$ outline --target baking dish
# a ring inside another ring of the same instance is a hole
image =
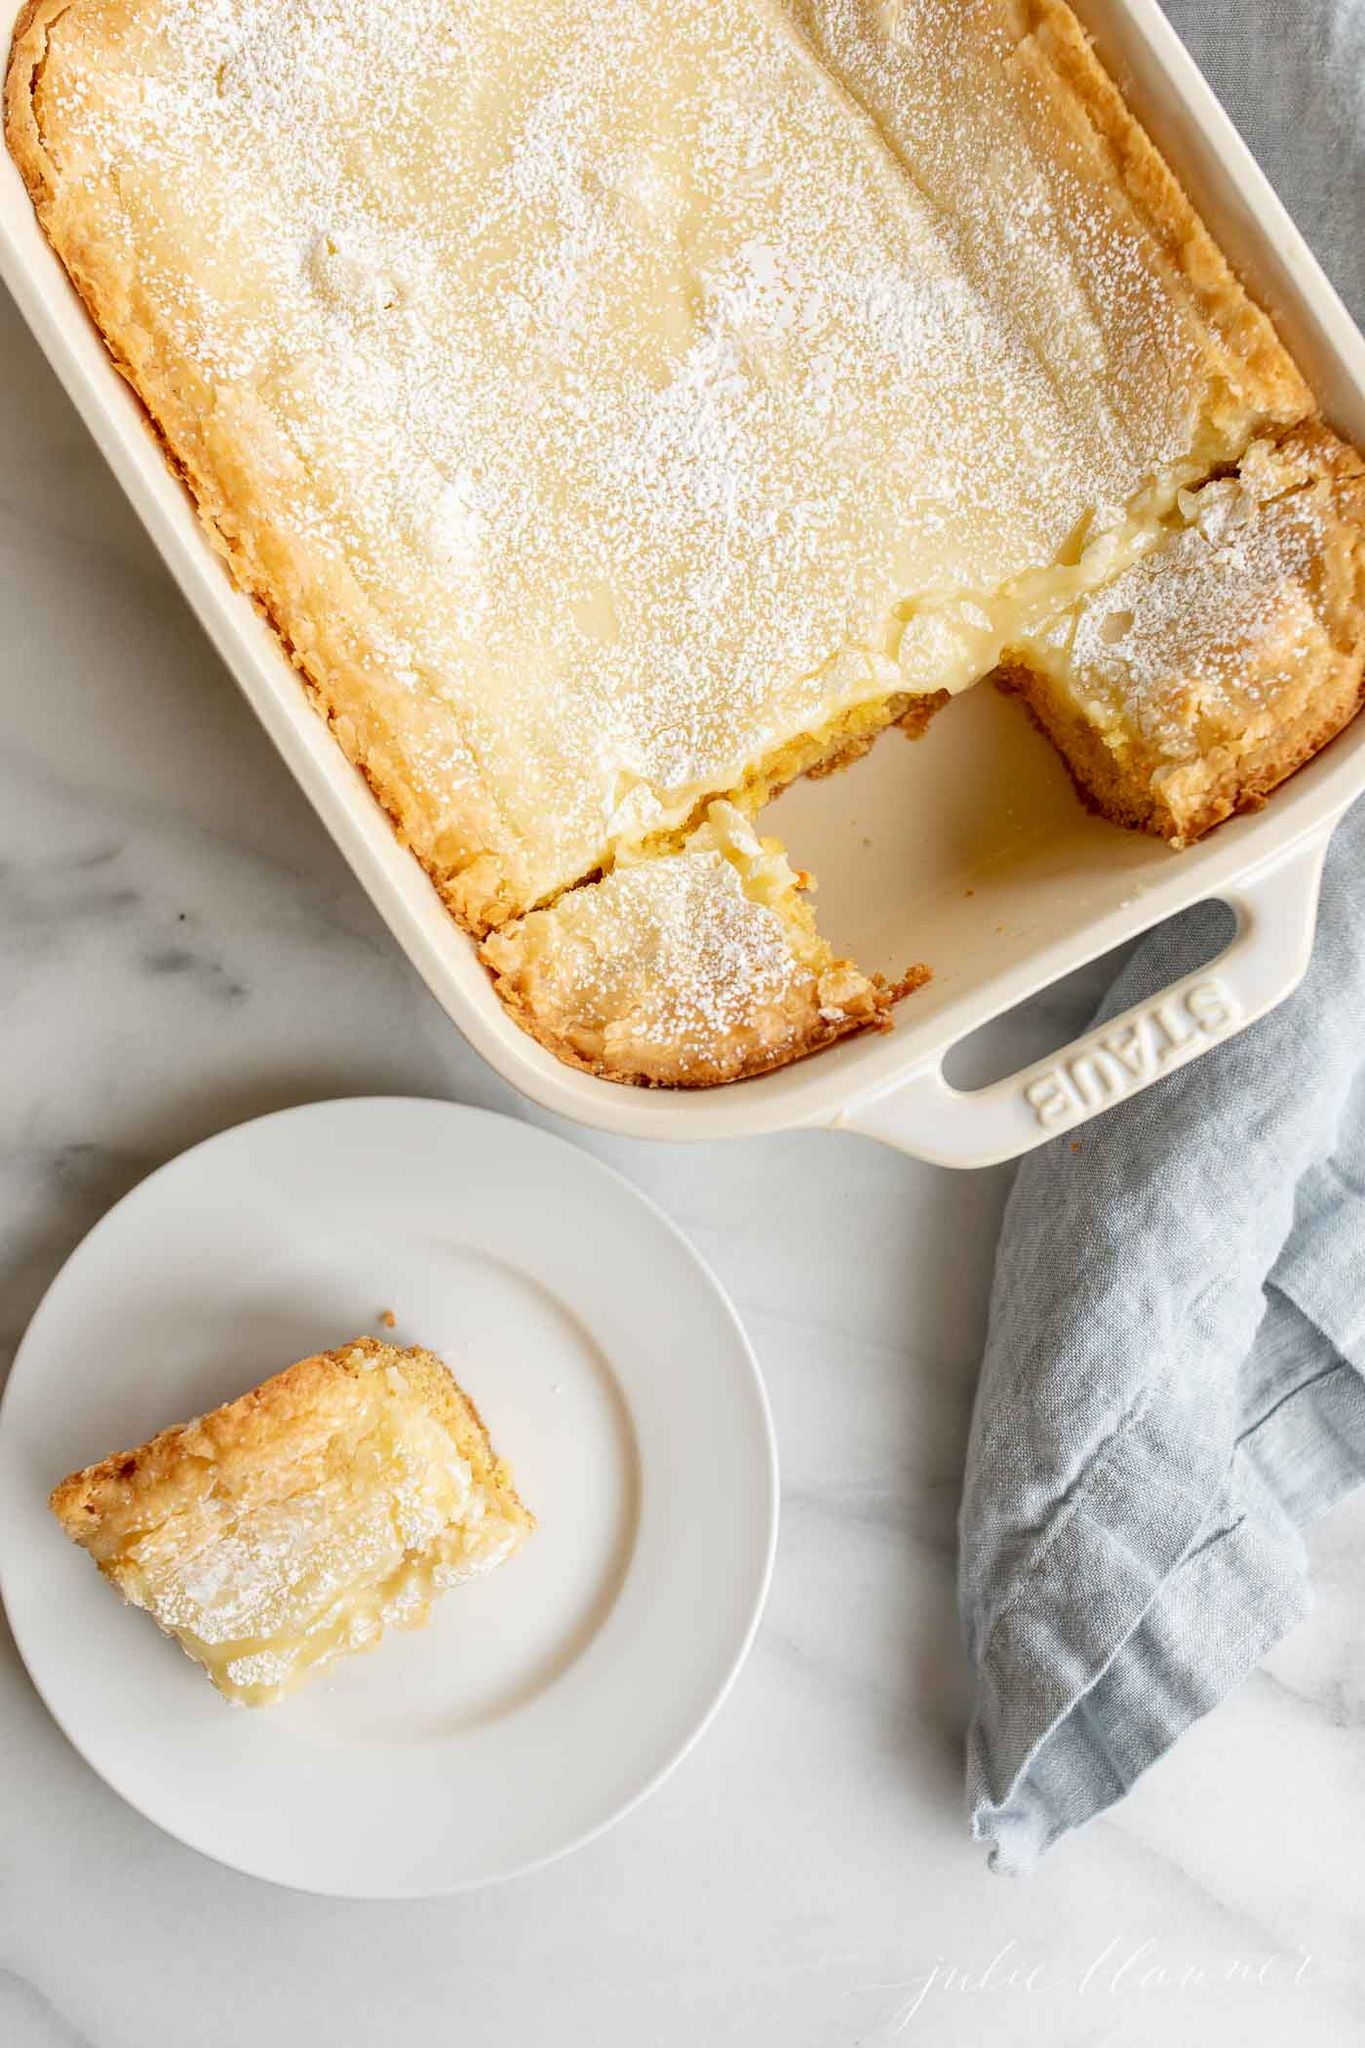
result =
[[[1365,785],[1365,723],[1344,735],[1257,815],[1234,821],[1183,856],[1084,814],[1057,760],[1013,704],[980,687],[952,705],[915,747],[888,735],[854,770],[784,795],[778,828],[798,861],[821,875],[821,928],[864,966],[896,973],[918,958],[934,966],[935,980],[903,1006],[893,1034],[847,1042],[811,1061],[711,1093],[653,1093],[623,1088],[568,1069],[523,1034],[499,1005],[477,958],[317,717],[272,634],[228,580],[39,230],[18,174],[6,158],[0,178],[0,271],[215,644],[414,965],[467,1037],[510,1081],[553,1110],[615,1132],[650,1137],[712,1137],[821,1124],[867,1131],[928,1159],[967,1166],[1005,1158],[1076,1124],[1262,1013],[1289,992],[1307,964],[1325,839],[1342,809]],[[1339,430],[1365,443],[1365,344],[1152,0],[1092,0],[1077,11],[1255,294],[1269,306]],[[1136,1012],[993,1087],[964,1093],[945,1082],[942,1061],[959,1039],[1055,979],[1189,903],[1211,896],[1232,906],[1237,931],[1220,959]]]

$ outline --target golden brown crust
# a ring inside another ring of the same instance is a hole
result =
[[[1290,426],[1316,409],[1310,387],[1276,333],[1269,316],[1250,297],[1171,170],[1100,61],[1089,38],[1065,0],[1009,0],[1028,46],[1067,88],[1076,117],[1085,122],[1143,226],[1161,250],[1173,274],[1181,277],[1239,374],[1237,397],[1268,421]]]
[[[250,462],[252,397],[223,391],[182,349],[169,345],[131,250],[119,260],[87,215],[81,192],[68,186],[45,138],[39,107],[50,32],[59,19],[71,26],[78,15],[120,12],[109,0],[29,0],[16,26],[5,83],[5,133],[47,237],[62,260],[117,369],[145,407],[148,423],[174,471],[187,486],[209,544],[274,631],[320,714],[389,817],[397,836],[419,858],[456,921],[475,935],[494,926],[515,907],[515,898],[490,867],[489,847],[507,844],[508,832],[486,788],[469,783],[455,807],[439,786],[425,786],[415,764],[423,752],[423,736],[408,729],[418,713],[410,696],[382,683],[366,653],[384,638],[373,608],[358,583],[335,559],[316,560],[303,535],[280,521]],[[427,706],[433,740],[446,740],[439,706]],[[126,0],[125,13],[136,15],[138,0]]]
[[[70,1538],[99,1558],[116,1551],[141,1530],[221,1493],[245,1505],[285,1485],[299,1486],[336,1433],[348,1428],[355,1410],[354,1393],[369,1372],[396,1367],[411,1394],[446,1426],[499,1515],[529,1532],[535,1519],[520,1500],[475,1407],[439,1357],[420,1349],[402,1350],[365,1335],[334,1351],[310,1356],[204,1416],[163,1431],[140,1446],[70,1474],[54,1488],[48,1503]]]
[[[1051,690],[1038,673],[1020,662],[1003,666],[995,679],[1001,689],[1020,700],[1032,721],[1059,753],[1078,796],[1087,809],[1116,825],[1162,838],[1178,849],[1188,847],[1233,815],[1261,808],[1275,789],[1331,743],[1357,715],[1365,702],[1365,674],[1358,658],[1353,665],[1342,663],[1316,703],[1297,717],[1290,727],[1229,757],[1220,775],[1193,799],[1173,803],[1158,787],[1133,779],[1082,714]]]
[[[500,997],[524,1030],[566,1062],[613,1081],[697,1089],[762,1074],[861,1030],[888,1027],[891,1004],[929,977],[927,968],[911,968],[895,989],[839,958],[819,936],[798,876],[774,840],[759,841],[734,807],[717,803],[682,850],[622,868],[489,936],[480,951]]]
[[[932,980],[932,969],[926,963],[913,963],[893,986],[872,976],[863,1015],[847,1015],[834,1024],[819,1018],[818,1006],[807,1009],[787,1039],[777,1046],[732,1046],[702,1057],[676,1048],[670,1054],[650,1060],[649,1065],[597,1056],[579,1046],[579,1027],[570,1019],[543,1016],[537,998],[526,993],[516,973],[498,973],[485,958],[498,995],[522,1030],[564,1064],[614,1083],[637,1087],[700,1090],[754,1078],[810,1056],[846,1037],[891,1029],[893,1005]],[[839,961],[836,966],[857,973],[851,962]]]
[[[48,23],[61,11],[62,0],[27,0],[18,13],[12,33],[4,89],[5,132],[10,153],[19,168],[36,207],[41,207],[47,199],[46,158],[39,140],[33,104],[33,84],[45,50]]]
[[[1365,462],[1319,422],[1307,422],[1277,441],[1255,443],[1234,477],[1216,480],[1186,499],[1186,515],[1140,563],[1077,606],[1060,628],[1012,656],[999,677],[1056,745],[1085,800],[1109,820],[1187,845],[1236,812],[1258,807],[1273,789],[1331,741],[1357,713],[1365,690]]]

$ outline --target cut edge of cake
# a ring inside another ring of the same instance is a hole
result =
[[[915,964],[893,985],[838,956],[818,931],[808,896],[814,879],[791,866],[778,840],[758,837],[747,817],[729,802],[717,801],[677,849],[619,865],[600,880],[563,893],[553,906],[535,911],[484,939],[480,954],[499,995],[521,1027],[562,1060],[606,1079],[652,1086],[708,1087],[763,1073],[859,1031],[888,1028],[891,1005],[929,978],[929,969]]]
[[[1176,513],[1137,560],[1007,655],[998,680],[1020,699],[1061,755],[1083,800],[1107,819],[1186,847],[1233,814],[1260,806],[1271,791],[1326,746],[1355,717],[1365,690],[1365,463],[1354,449],[1317,421],[1254,443],[1235,470],[1182,494]]]

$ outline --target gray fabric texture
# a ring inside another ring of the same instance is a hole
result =
[[[1365,1476],[1365,805],[1340,826],[1329,854],[1314,957],[1303,987],[1272,1016],[1088,1126],[1079,1149],[1059,1139],[1021,1165],[1003,1222],[961,1514],[960,1602],[975,1684],[966,1769],[970,1824],[997,1868],[1022,1874],[1062,1835],[1111,1804],[1305,1614],[1311,1601],[1300,1527]],[[1365,0],[1171,0],[1168,11],[1359,320],[1365,307]],[[1114,1014],[1197,966],[1218,948],[1220,910],[1202,905],[1147,937],[1122,971],[1099,1014]]]

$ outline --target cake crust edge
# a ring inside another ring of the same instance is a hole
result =
[[[1112,823],[1164,838],[1175,848],[1187,847],[1233,815],[1260,808],[1275,790],[1345,730],[1365,702],[1365,458],[1316,419],[1297,426],[1275,443],[1257,444],[1245,469],[1259,461],[1282,473],[1283,501],[1273,493],[1256,516],[1268,517],[1298,489],[1320,494],[1324,510],[1308,579],[1286,577],[1271,601],[1283,611],[1305,600],[1316,627],[1312,645],[1297,637],[1293,673],[1285,674],[1282,645],[1270,632],[1244,645],[1237,673],[1247,694],[1247,715],[1240,730],[1232,720],[1213,741],[1180,755],[1153,746],[1136,716],[1121,730],[1108,729],[1087,711],[1087,678],[1070,650],[1051,674],[1046,660],[1030,659],[1026,650],[1012,651],[996,676],[1000,688],[1017,697],[1060,756],[1083,803]],[[1179,697],[1198,707],[1201,681],[1197,661],[1171,680]]]
[[[142,1444],[72,1472],[52,1489],[48,1506],[72,1541],[89,1550],[91,1537],[121,1517],[133,1528],[144,1514],[152,1519],[169,1496],[181,1502],[206,1498],[222,1476],[254,1472],[314,1414],[319,1396],[338,1383],[390,1364],[400,1369],[415,1395],[444,1422],[497,1513],[528,1534],[536,1520],[517,1494],[506,1465],[497,1457],[479,1411],[441,1359],[420,1347],[404,1349],[370,1337],[359,1337],[333,1350],[308,1356],[200,1417],[162,1430]],[[369,1363],[357,1365],[352,1356],[359,1351]]]

